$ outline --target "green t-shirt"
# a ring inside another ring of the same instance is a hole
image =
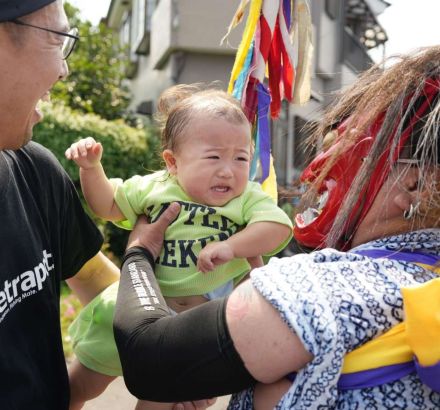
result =
[[[258,183],[249,182],[243,194],[232,200],[222,207],[211,207],[193,202],[180,187],[176,178],[163,171],[144,176],[135,176],[125,181],[118,179],[112,179],[115,190],[115,200],[126,219],[115,224],[126,229],[132,229],[138,215],[145,214],[155,221],[171,202],[179,202],[181,206],[180,214],[166,231],[164,245],[156,264],[155,273],[164,296],[179,296],[202,295],[215,289],[232,279],[236,284],[251,269],[246,259],[235,259],[218,267],[212,272],[204,273],[197,271],[197,257],[202,248],[209,242],[225,240],[247,225],[256,222],[276,222],[292,227],[290,219],[261,188]],[[275,254],[288,244],[290,237],[270,253]]]

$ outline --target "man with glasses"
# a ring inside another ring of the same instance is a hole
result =
[[[63,410],[69,408],[69,385],[61,338],[59,310],[60,281],[66,279],[84,305],[119,277],[119,270],[99,251],[102,244],[102,236],[83,210],[72,182],[53,155],[40,145],[30,141],[34,125],[43,119],[38,103],[50,99],[50,90],[55,83],[69,75],[66,61],[79,39],[77,28],[70,28],[63,7],[62,0],[0,0],[0,251],[0,410]],[[190,403],[178,404],[186,409],[205,408],[207,404],[203,401],[195,404]]]
[[[66,59],[72,51],[78,38],[78,30],[69,28],[61,0],[0,0],[0,244],[0,409],[22,409],[61,410],[69,408],[69,385],[61,338],[59,310],[60,280],[67,279],[84,304],[96,294],[118,278],[118,269],[99,252],[102,242],[102,236],[83,210],[72,182],[51,153],[41,146],[30,141],[34,125],[43,118],[38,106],[40,100],[49,100],[51,86],[68,75]]]

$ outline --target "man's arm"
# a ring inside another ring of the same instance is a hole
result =
[[[312,358],[304,348],[300,340],[282,320],[279,314],[250,284],[239,286],[228,299],[213,300],[174,316],[169,311],[162,296],[153,271],[155,258],[159,254],[165,229],[174,218],[172,204],[155,224],[138,223],[130,236],[128,248],[124,258],[114,322],[115,339],[118,347],[126,385],[134,395],[141,399],[167,402],[205,398],[240,391],[255,384],[256,380],[270,382],[302,367]]]
[[[114,282],[118,280],[120,275],[118,267],[112,262],[101,252],[100,252],[83,265],[83,266],[77,274],[71,278],[66,280],[69,286],[76,294],[83,305],[87,304],[98,294]]]
[[[265,383],[273,383],[292,372],[297,372],[313,359],[313,355],[307,351],[298,336],[290,329],[277,310],[254,288],[249,279],[238,286],[229,297],[226,306],[226,323],[235,348],[246,367],[256,380]]]

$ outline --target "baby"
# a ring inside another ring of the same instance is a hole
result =
[[[147,214],[153,222],[172,202],[180,203],[180,214],[167,230],[162,251],[156,265],[158,282],[170,308],[177,313],[212,299],[228,295],[236,284],[246,276],[250,269],[249,260],[254,268],[262,255],[278,253],[291,239],[292,226],[289,218],[261,188],[258,183],[248,181],[251,156],[251,129],[239,103],[225,92],[213,89],[202,90],[195,86],[180,85],[168,89],[160,98],[158,109],[163,121],[162,134],[163,149],[162,156],[167,169],[145,176],[135,176],[125,181],[108,179],[101,164],[103,147],[91,138],[86,138],[72,145],[66,152],[66,157],[76,162],[80,169],[81,186],[87,202],[95,215],[129,229],[134,225],[138,215]],[[111,325],[117,285],[113,285],[85,307],[71,329],[75,352],[79,360],[71,367],[72,409],[81,408],[83,403],[101,392],[113,378],[121,373]],[[167,409],[172,405],[143,402],[136,409]],[[148,307],[149,302],[146,298],[142,302]]]

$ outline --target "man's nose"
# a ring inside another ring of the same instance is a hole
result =
[[[63,80],[66,79],[69,73],[68,65],[66,60],[62,60],[62,64],[61,71],[59,76],[59,80]]]

